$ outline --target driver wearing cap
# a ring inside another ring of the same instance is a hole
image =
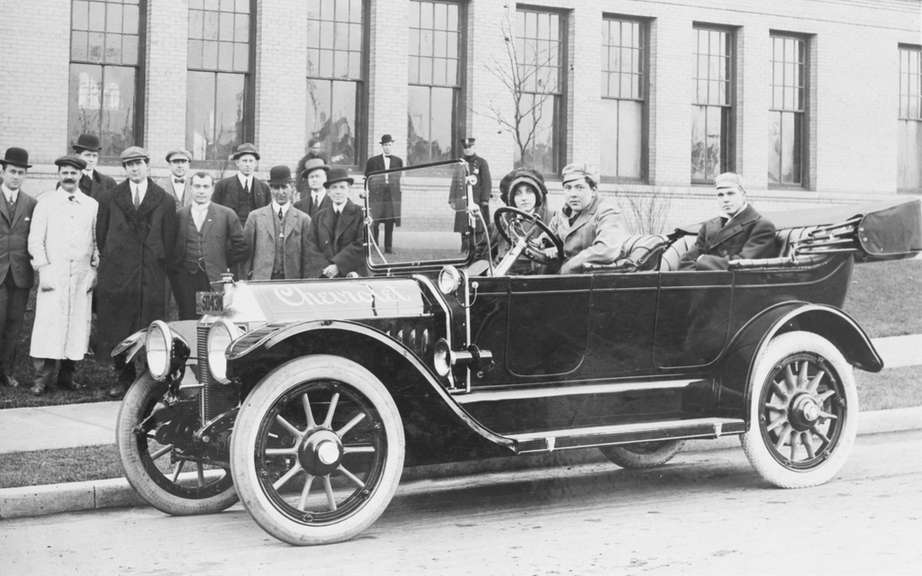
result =
[[[620,214],[614,207],[600,198],[597,189],[599,178],[595,171],[586,163],[571,163],[563,168],[561,176],[565,199],[563,207],[554,214],[549,227],[562,240],[564,251],[560,274],[580,272],[585,264],[607,264],[615,261],[620,254],[623,242],[627,236]],[[544,249],[547,256],[552,258],[558,256],[556,247]]]

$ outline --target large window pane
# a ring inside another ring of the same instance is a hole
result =
[[[357,88],[358,84],[354,82],[316,79],[308,79],[307,133],[309,140],[320,140],[323,144],[323,149],[328,152],[332,163],[350,165],[357,164],[355,145],[357,104],[358,100]]]
[[[186,141],[187,147],[196,159],[205,159],[214,147],[214,126],[213,109],[215,85],[213,73],[189,71],[188,75],[187,106]]]
[[[446,160],[453,158],[452,145],[455,139],[452,120],[454,114],[456,90],[450,88],[442,87],[414,86],[410,85],[408,89],[408,164],[416,164]]]
[[[691,181],[697,183],[712,183],[719,173],[734,169],[731,141],[733,112],[732,95],[734,90],[732,73],[733,59],[733,33],[729,30],[695,26],[696,39],[694,76],[695,92],[692,115],[691,160]]]
[[[900,46],[899,51],[899,87],[898,142],[898,192],[922,193],[922,130],[922,46]]]
[[[646,72],[644,68],[645,30],[643,22],[609,17],[604,19],[602,25],[602,84],[603,112],[600,125],[602,142],[601,159],[601,173],[605,176],[627,179],[642,179],[644,175],[643,157],[644,115],[646,84]]]
[[[804,161],[806,148],[805,113],[806,105],[804,96],[805,92],[806,42],[803,38],[798,37],[773,34],[771,45],[771,76],[770,89],[771,99],[768,150],[768,182],[773,185],[803,185],[805,181]]]

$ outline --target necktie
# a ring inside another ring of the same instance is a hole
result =
[[[74,194],[69,194],[67,198],[69,200],[67,201],[73,202],[75,198]]]
[[[284,215],[282,207],[280,207],[278,213],[278,219],[281,221],[283,219]]]
[[[133,188],[133,205],[136,209],[139,206],[140,202],[139,194],[139,190],[137,186],[136,186],[134,187]]]
[[[245,196],[249,198],[250,194],[249,178],[244,181],[244,190]]]
[[[334,232],[335,232],[338,225],[339,217],[340,219],[340,211],[335,209],[334,208],[333,215],[334,213],[333,224],[333,228]]]

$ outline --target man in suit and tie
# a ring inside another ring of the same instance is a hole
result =
[[[122,152],[120,158],[127,175],[125,180],[100,199],[96,230],[96,238],[100,256],[97,287],[98,307],[98,336],[96,344],[97,359],[108,358],[113,347],[130,334],[149,325],[152,321],[166,318],[167,268],[176,235],[176,210],[173,198],[149,178],[149,156],[144,149],[133,145]],[[120,359],[115,367],[119,381],[108,390],[110,397],[121,397],[135,378],[134,366]]]
[[[213,177],[205,172],[197,172],[190,177],[192,204],[181,207],[177,214],[177,234],[172,252],[171,281],[181,320],[198,319],[195,309],[195,292],[200,291],[211,291],[211,282],[217,282],[231,265],[245,261],[249,255],[249,249],[244,237],[243,230],[235,213],[231,209],[211,202],[214,185]]]
[[[728,270],[730,260],[742,258],[747,259],[762,258],[774,256],[775,244],[775,228],[772,222],[762,216],[748,203],[741,176],[728,172],[718,175],[714,182],[721,215],[705,222],[699,230],[695,245],[682,259],[679,269],[692,270]]]
[[[81,192],[91,198],[98,200],[101,194],[110,190],[117,185],[115,179],[96,170],[101,146],[98,137],[92,134],[81,134],[71,148],[86,163],[79,185]]]
[[[166,160],[170,166],[170,175],[158,180],[157,184],[162,188],[174,199],[177,210],[185,206],[189,206],[192,202],[191,180],[188,173],[192,157],[191,153],[183,149],[169,151],[166,156]]]
[[[285,279],[297,279],[306,277],[310,255],[308,242],[311,217],[292,206],[291,200],[295,191],[290,169],[286,165],[271,167],[269,184],[273,200],[268,205],[252,211],[248,216],[244,230],[244,235],[249,246],[250,256],[244,266],[246,278],[254,280]]]
[[[401,201],[400,172],[393,174],[387,174],[373,177],[368,182],[369,205],[370,215],[372,219],[372,234],[375,244],[379,246],[379,234],[380,224],[384,223],[384,253],[392,253],[393,228],[400,225]],[[394,140],[390,134],[384,134],[381,138],[380,143],[383,153],[367,159],[364,173],[367,180],[373,172],[395,169],[403,167],[403,162],[401,158],[390,153]]]
[[[343,168],[332,168],[329,173],[325,186],[331,198],[331,206],[319,211],[312,223],[310,232],[311,244],[311,253],[309,277],[324,277],[329,278],[362,275],[367,273],[364,256],[364,221],[362,209],[348,198],[349,187],[354,181]]]
[[[16,350],[24,318],[29,292],[33,284],[33,272],[28,251],[28,238],[36,200],[22,191],[21,186],[30,165],[27,151],[18,147],[9,147],[0,161],[2,172],[2,183],[0,187],[0,271],[0,385],[15,387],[20,384],[12,375],[16,357]]]
[[[214,203],[226,206],[235,211],[241,224],[245,223],[250,212],[268,204],[270,200],[270,192],[267,184],[254,176],[260,156],[255,146],[251,143],[245,143],[238,146],[232,157],[237,167],[237,174],[221,180],[216,183],[212,199]]]
[[[313,219],[318,211],[323,208],[330,206],[331,202],[329,195],[326,192],[324,185],[330,167],[318,158],[312,158],[305,163],[305,167],[301,174],[301,178],[307,185],[307,189],[303,192],[300,200],[294,203],[294,207],[309,215]]]

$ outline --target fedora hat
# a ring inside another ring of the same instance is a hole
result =
[[[380,144],[393,143],[394,141],[393,137],[389,134],[383,134],[380,140]]]
[[[78,170],[82,170],[86,168],[86,162],[80,157],[74,154],[70,154],[57,158],[54,163],[59,167],[70,166],[75,168]]]
[[[232,155],[232,159],[235,160],[244,155],[250,154],[254,156],[256,160],[260,160],[260,156],[257,149],[254,144],[250,143],[243,143],[238,146],[236,150]]]
[[[354,184],[354,179],[349,175],[346,169],[342,168],[333,168],[328,171],[327,179],[324,183],[324,188],[329,188],[332,184],[345,181],[350,185]]]
[[[71,147],[78,152],[86,150],[87,151],[100,151],[101,147],[99,139],[95,134],[81,134]]]
[[[326,164],[322,158],[310,158],[305,164],[301,172],[301,177],[306,177],[312,172],[319,169],[329,172],[330,166],[326,165]]]
[[[32,164],[29,164],[28,152],[24,149],[19,147],[10,147],[5,152],[4,158],[0,159],[0,164],[6,165],[9,164],[23,168],[31,168]]]
[[[142,148],[138,146],[131,146],[122,151],[120,155],[120,162],[124,164],[130,161],[140,159],[149,162],[150,158],[147,152]]]
[[[275,187],[284,186],[292,181],[291,172],[290,168],[286,165],[280,165],[274,166],[270,169],[269,185]]]

